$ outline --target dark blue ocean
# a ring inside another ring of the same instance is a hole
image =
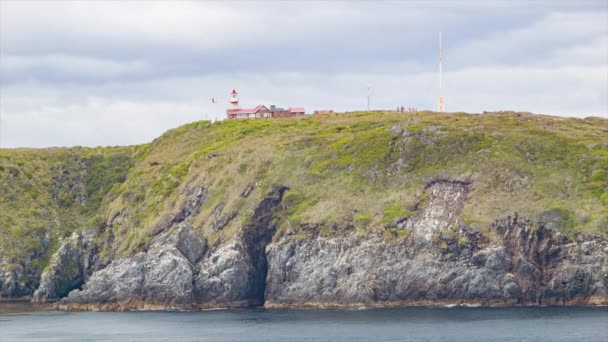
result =
[[[434,308],[416,307],[391,309],[339,310],[275,310],[253,309],[192,312],[134,312],[122,313],[90,312],[70,313],[66,312],[18,310],[0,302],[0,341],[238,341],[474,341],[608,341],[608,307],[596,307],[476,308],[457,307],[449,308]]]

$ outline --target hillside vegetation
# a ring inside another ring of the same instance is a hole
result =
[[[580,232],[605,235],[608,231],[608,120],[599,118],[576,119],[507,112],[478,115],[464,114],[366,112],[268,120],[236,120],[213,123],[200,121],[171,130],[149,144],[136,147],[94,149],[0,150],[0,252],[15,264],[41,250],[45,234],[51,243],[77,229],[90,228],[97,232],[97,242],[106,258],[126,256],[145,249],[167,219],[178,212],[188,198],[184,195],[196,187],[204,188],[204,200],[200,211],[192,219],[193,226],[213,244],[232,239],[250,217],[255,207],[274,185],[288,186],[283,200],[277,236],[287,234],[303,238],[313,234],[330,236],[353,230],[362,235],[376,233],[395,239],[404,232],[395,228],[423,202],[425,185],[435,180],[454,180],[470,183],[471,189],[459,223],[484,232],[495,219],[516,213],[543,222],[549,227],[570,235]],[[46,259],[41,257],[39,267],[43,267]]]
[[[110,193],[102,210],[105,221],[120,218],[110,224],[115,243],[110,252],[126,255],[147,245],[164,217],[181,206],[187,188],[197,184],[206,189],[206,197],[202,209],[192,222],[212,241],[230,239],[250,216],[255,206],[273,185],[288,186],[279,234],[339,234],[342,229],[354,229],[363,234],[374,231],[384,232],[409,215],[422,200],[424,186],[432,180],[449,179],[471,182],[473,189],[463,211],[462,223],[483,231],[495,219],[515,213],[546,222],[549,226],[569,234],[580,232],[605,234],[608,229],[608,120],[596,118],[577,119],[542,116],[523,113],[497,113],[481,115],[457,114],[446,115],[426,112],[404,114],[387,112],[340,114],[280,120],[253,120],[192,123],[167,132],[150,145],[147,155],[131,169],[126,181]]]
[[[38,149],[0,149],[0,267],[3,261],[8,264],[8,271],[16,267],[24,275],[24,282],[37,281],[29,278],[39,276],[58,244],[59,239],[68,236],[74,231],[79,231],[88,226],[97,225],[95,221],[102,199],[115,183],[124,181],[128,170],[132,164],[135,152],[139,149],[131,146],[117,148],[60,148]]]

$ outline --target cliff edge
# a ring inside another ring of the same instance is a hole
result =
[[[480,114],[386,113],[335,114],[272,120],[238,120],[216,123],[196,122],[168,132],[148,145],[121,148],[28,150],[0,150],[0,181],[4,189],[0,207],[0,273],[0,297],[31,296],[35,302],[57,301],[61,308],[79,310],[178,309],[263,305],[267,307],[325,307],[468,304],[491,305],[608,305],[608,120],[596,118],[577,119],[508,112]]]

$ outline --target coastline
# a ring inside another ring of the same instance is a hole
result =
[[[21,315],[28,314],[34,312],[52,311],[56,309],[53,303],[42,303],[44,304],[33,303],[27,298],[14,298],[8,299],[6,298],[0,299],[0,316],[7,315]]]
[[[243,309],[284,310],[358,310],[392,308],[424,307],[431,308],[523,308],[546,307],[608,307],[608,298],[590,298],[586,301],[572,301],[564,303],[560,303],[553,301],[545,303],[522,303],[498,301],[436,301],[426,300],[394,301],[370,303],[362,302],[343,303],[337,302],[313,302],[291,303],[279,303],[270,301],[260,305],[251,304],[245,301],[225,303],[185,304],[150,303],[142,301],[133,301],[117,303],[79,304],[66,304],[59,302],[39,304],[31,302],[28,297],[23,298],[0,299],[0,315],[15,315],[46,311],[83,312],[138,312],[142,311],[163,312],[194,311],[209,311]]]
[[[482,307],[435,307],[414,306],[391,308],[362,308],[326,310],[314,309],[290,310],[251,308],[206,310],[107,312],[68,312],[54,311],[0,316],[0,341],[37,341],[41,340],[66,341],[96,340],[187,341],[247,341],[258,342],[281,341],[395,341],[407,338],[415,340],[468,342],[474,340],[492,340],[498,337],[506,341],[543,341],[572,340],[604,342],[608,332],[605,322],[608,317],[608,307],[524,307],[518,308]]]
[[[492,308],[559,307],[603,307],[608,306],[608,298],[592,297],[584,301],[580,300],[563,302],[549,301],[542,303],[523,303],[499,301],[455,301],[413,300],[378,302],[354,302],[350,303],[326,302],[280,303],[269,301],[261,305],[255,305],[245,301],[225,303],[187,304],[179,304],[151,303],[140,301],[133,301],[117,303],[89,304],[68,304],[58,303],[50,304],[54,309],[63,311],[74,312],[90,311],[97,312],[159,311],[197,311],[220,310],[255,308],[261,309],[278,310],[325,310],[348,309],[369,309],[392,308],[423,307],[441,308],[458,307]]]

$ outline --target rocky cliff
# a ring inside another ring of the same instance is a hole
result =
[[[149,145],[131,149],[128,163],[108,163],[125,167],[126,176],[104,178],[105,190],[91,193],[90,169],[103,174],[87,157],[78,156],[78,170],[69,211],[58,210],[59,227],[70,221],[72,229],[38,229],[28,236],[40,246],[20,255],[16,248],[0,250],[0,294],[12,296],[31,295],[35,302],[57,301],[65,309],[105,310],[199,308],[263,305],[267,307],[320,307],[469,304],[492,305],[573,305],[608,304],[608,121],[599,118],[567,119],[520,113],[496,113],[483,115],[418,113],[353,113],[280,120],[248,120],[217,123],[199,122],[170,131]],[[16,193],[0,207],[24,200]],[[0,246],[11,246],[14,240],[0,239]],[[27,211],[16,216],[26,225]],[[92,197],[96,197],[95,210],[89,210]]]
[[[241,234],[233,241],[206,252],[206,242],[194,234],[190,225],[179,224],[170,235],[160,235],[148,252],[115,261],[104,269],[94,274],[82,290],[76,290],[61,301],[60,308],[104,310],[199,308],[263,305],[270,308],[470,304],[483,305],[579,305],[608,303],[608,241],[602,237],[577,235],[574,240],[517,216],[509,217],[493,222],[488,233],[498,237],[494,242],[488,236],[454,224],[465,199],[468,184],[452,181],[437,181],[428,187],[428,203],[422,204],[413,217],[398,228],[407,234],[361,236],[352,231],[340,237],[327,238],[312,234],[304,238],[286,235],[269,244],[275,229],[271,223],[281,199],[283,189],[272,191],[256,210],[253,221],[244,226]]]
[[[82,234],[83,229],[93,225],[99,220],[98,211],[102,201],[114,185],[123,181],[134,160],[138,156],[139,147],[97,148],[76,148],[22,149],[0,149],[0,299],[8,297],[12,298],[31,295],[39,286],[41,274],[46,267],[51,267],[50,260],[57,251],[60,255],[56,258],[72,259],[72,255],[81,242],[70,240],[71,233]]]
[[[502,243],[487,243],[486,236],[471,233],[465,229],[460,229],[449,237],[434,235],[435,241],[420,244],[410,238],[391,243],[382,238],[360,238],[353,235],[334,239],[317,238],[307,241],[284,239],[271,246],[268,253],[270,268],[266,293],[266,307],[289,307],[293,306],[322,307],[367,306],[468,304],[491,305],[578,305],[607,303],[608,275],[608,243],[602,238],[572,241],[559,234],[554,234],[542,227],[533,227],[530,222],[522,222],[516,217],[498,221],[492,231],[501,234]],[[511,249],[511,243],[524,248]]]

